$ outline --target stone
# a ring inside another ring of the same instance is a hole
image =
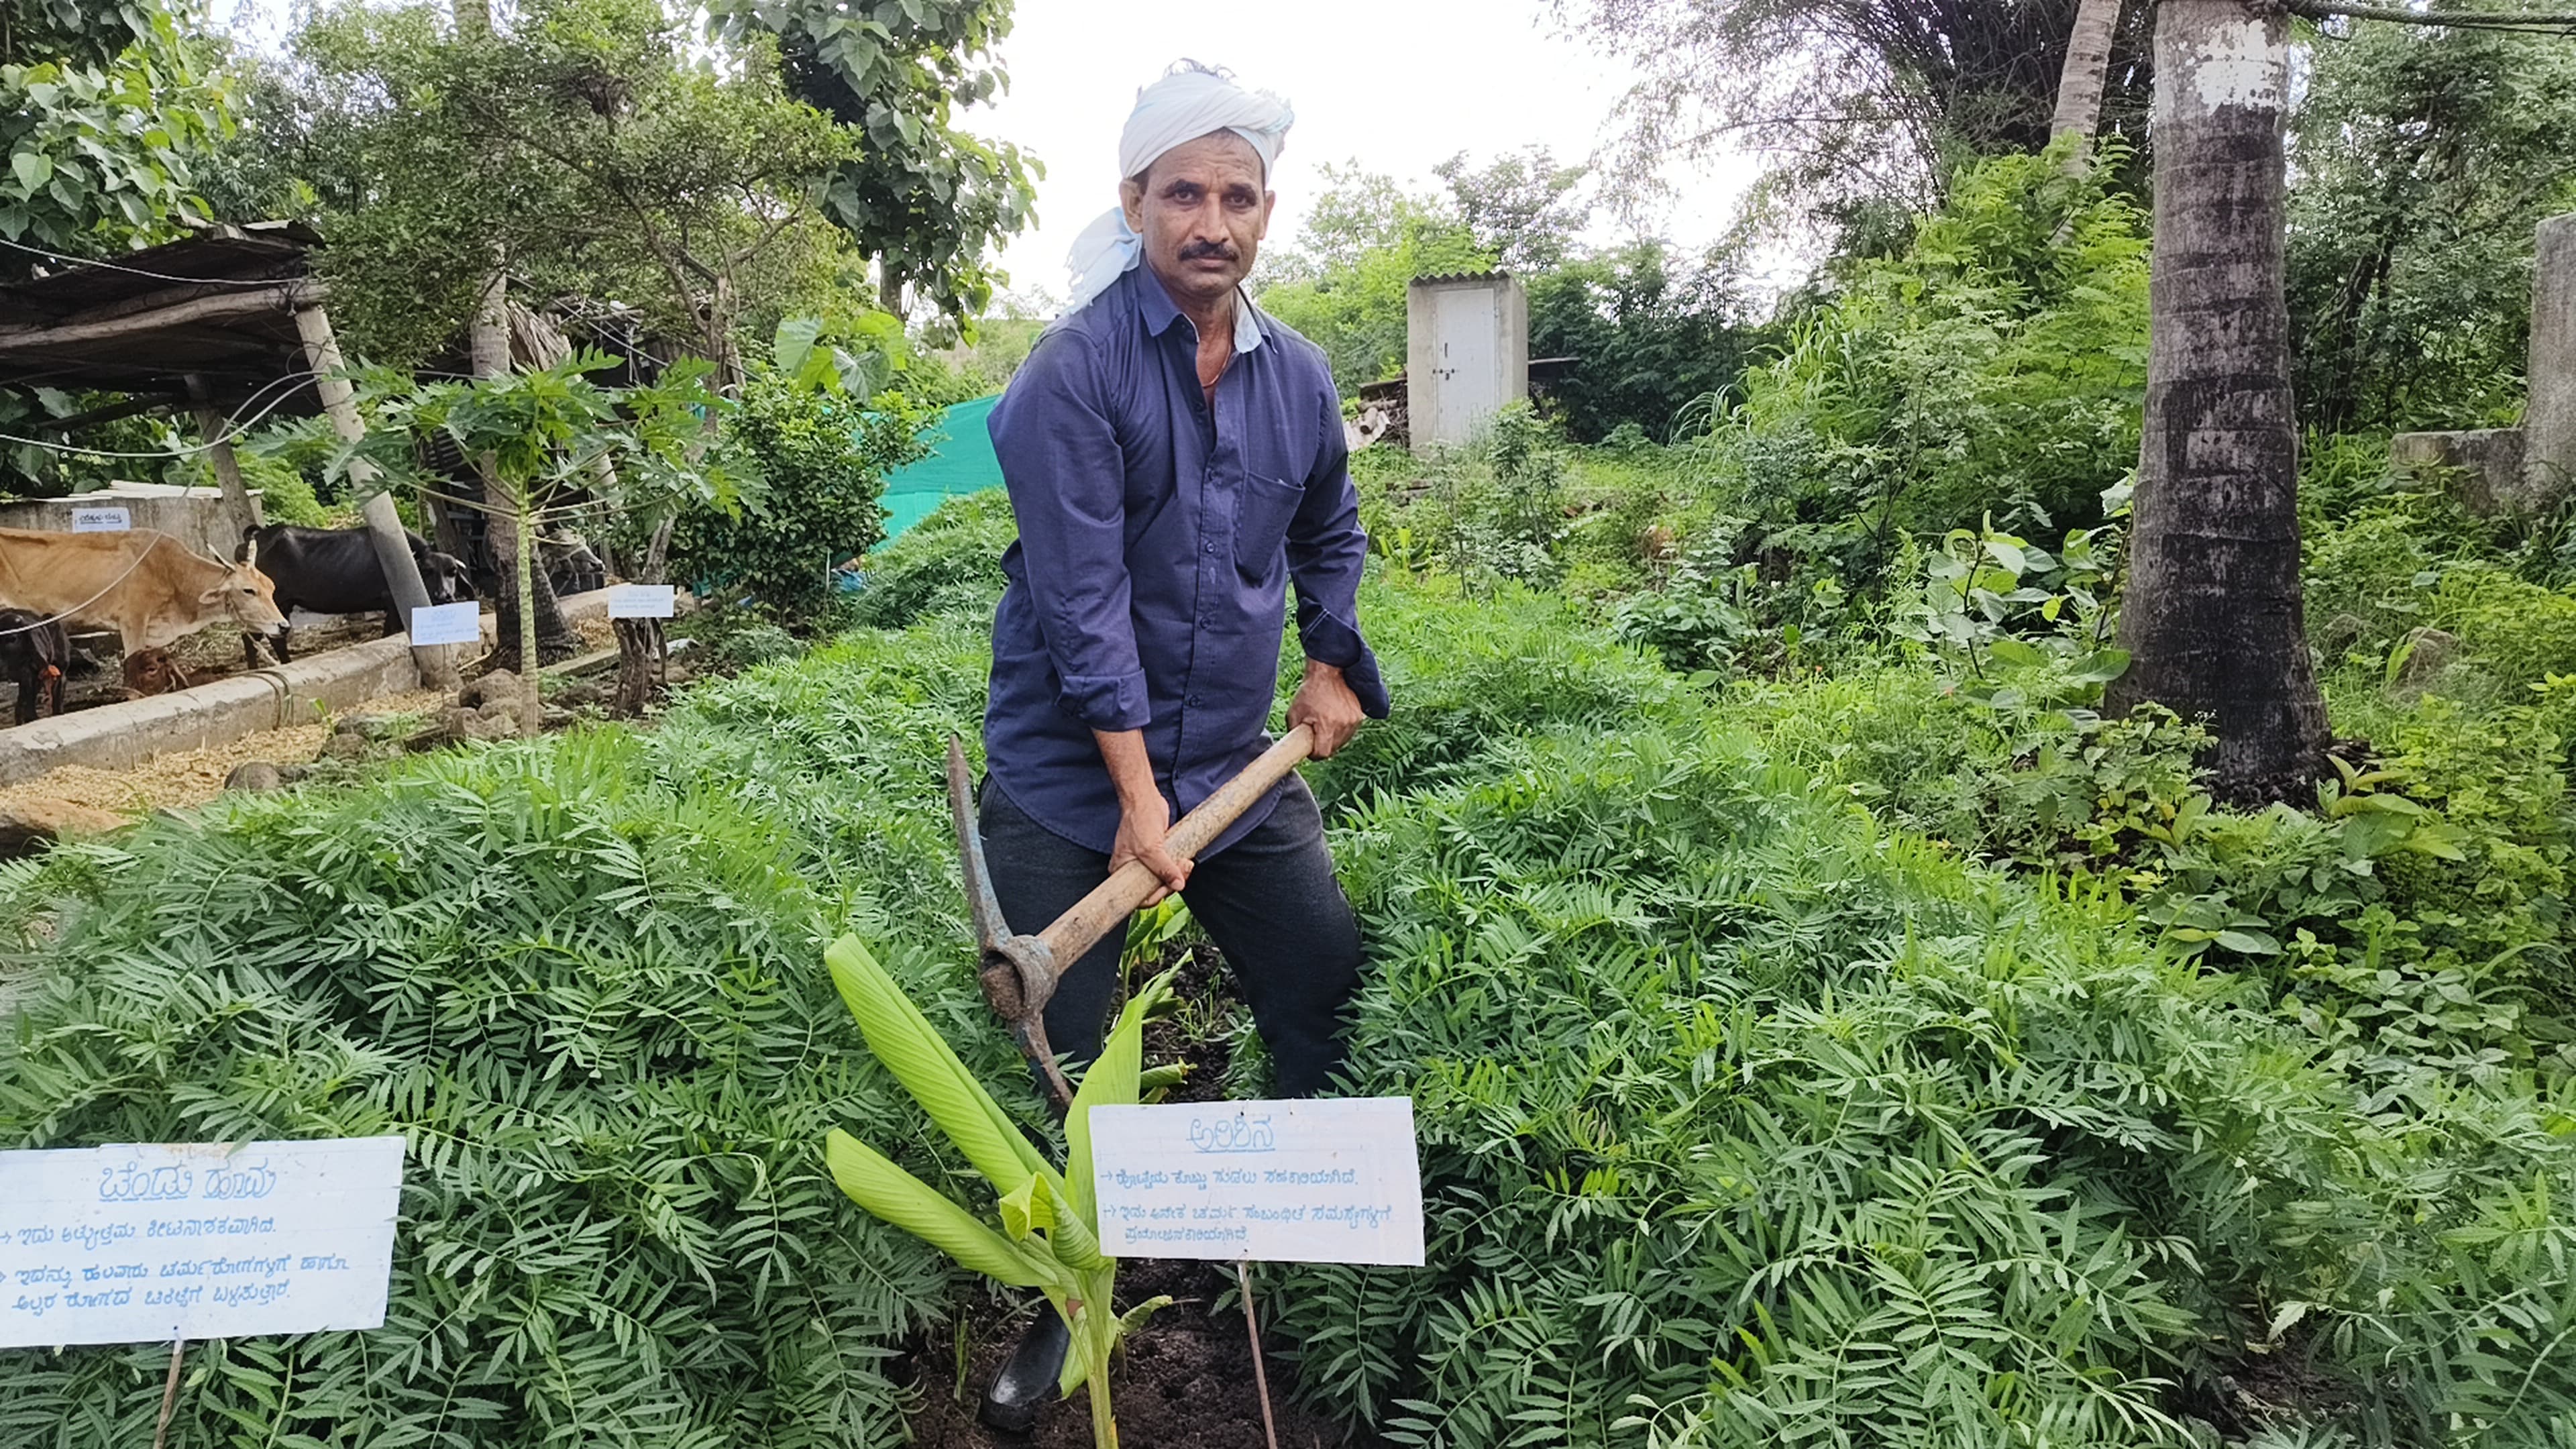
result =
[[[265,760],[250,760],[236,767],[227,775],[223,786],[224,790],[271,791],[283,788],[287,781],[278,766]]]
[[[2398,670],[2397,683],[2415,688],[2426,684],[2458,657],[2460,640],[2454,635],[2441,629],[2426,627],[2413,630],[2408,637],[2408,650]]]
[[[462,727],[462,737],[471,740],[493,741],[516,737],[519,732],[515,716],[507,710],[486,706],[467,715]]]
[[[104,833],[129,823],[124,817],[67,801],[49,798],[38,798],[0,807],[0,858],[23,856],[70,835]]]
[[[2521,429],[2400,433],[2389,440],[2391,466],[2398,474],[2440,486],[2470,512],[2484,516],[2500,510],[2526,511],[2525,434]]]
[[[353,733],[335,733],[325,740],[320,751],[320,757],[324,759],[352,762],[364,759],[369,754],[370,742],[364,735]]]
[[[505,669],[497,669],[464,684],[459,700],[469,708],[478,708],[498,699],[517,699],[524,696],[525,684],[517,674]]]

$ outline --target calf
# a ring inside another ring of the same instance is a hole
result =
[[[67,634],[60,622],[24,609],[0,609],[0,671],[17,682],[15,723],[26,724],[45,714],[59,715],[63,712],[64,675],[70,652]]]
[[[331,530],[272,525],[245,530],[244,558],[255,556],[260,570],[272,580],[279,609],[288,613],[299,607],[320,614],[385,613],[384,634],[400,632],[403,624],[366,529]],[[406,538],[432,604],[454,603],[474,597],[469,574],[461,560],[432,549],[423,537],[406,531]],[[291,657],[291,631],[280,628],[271,641],[280,663]]]

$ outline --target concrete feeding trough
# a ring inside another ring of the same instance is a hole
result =
[[[418,690],[424,685],[407,635],[397,634],[165,694],[75,711],[0,731],[0,785],[19,783],[68,764],[111,770],[144,763],[165,753],[227,743],[251,734],[315,720],[318,710],[344,711],[382,696]],[[561,610],[569,623],[606,617],[608,590],[562,598]],[[483,620],[484,641],[490,643],[496,623],[488,613]]]

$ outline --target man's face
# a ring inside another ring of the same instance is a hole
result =
[[[1122,182],[1122,200],[1128,225],[1142,236],[1147,264],[1181,305],[1215,305],[1251,271],[1276,198],[1264,189],[1263,165],[1249,141],[1227,130],[1190,141],[1154,160],[1143,178]]]

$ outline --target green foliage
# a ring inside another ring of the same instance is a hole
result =
[[[811,619],[823,613],[834,595],[829,570],[882,540],[884,515],[879,503],[886,474],[927,450],[919,435],[930,419],[897,394],[885,393],[863,406],[842,392],[805,387],[778,372],[762,371],[752,377],[729,424],[721,453],[757,469],[763,486],[735,512],[705,506],[683,512],[672,536],[672,565],[683,576],[732,594],[745,594],[788,619]]]
[[[1315,201],[1297,247],[1264,262],[1264,274],[1272,278],[1257,295],[1259,306],[1325,350],[1338,389],[1347,396],[1366,383],[1395,375],[1404,367],[1407,344],[1407,290],[1416,276],[1488,270],[1495,260],[1470,228],[1440,201],[1406,194],[1391,177],[1364,171],[1354,162],[1321,168],[1325,188]]]
[[[999,567],[1001,556],[1016,538],[1016,525],[1006,490],[993,488],[953,498],[866,560],[862,590],[853,613],[854,623],[900,629],[929,614],[979,617],[988,623],[1006,582]]]
[[[1401,480],[1406,494],[1400,499],[1383,492],[1363,506],[1363,520],[1382,552],[1414,562],[1432,563],[1479,591],[1497,580],[1551,582],[1559,571],[1558,545],[1567,531],[1565,484],[1570,459],[1549,426],[1525,401],[1506,404],[1465,450],[1440,449]]]
[[[1554,730],[1607,732],[1637,723],[1682,717],[1689,708],[1682,682],[1585,623],[1579,612],[1554,595],[1506,583],[1471,599],[1449,578],[1401,580],[1381,575],[1368,582],[1361,597],[1364,620],[1391,694],[1402,705],[1387,721],[1371,723],[1330,759],[1307,766],[1304,773],[1325,807],[1355,809],[1384,795],[1482,774],[1493,751],[1524,734]],[[1475,629],[1456,628],[1457,618],[1472,609]],[[1294,680],[1297,660],[1283,659],[1283,680]]]
[[[854,142],[828,117],[786,94],[774,48],[743,44],[711,54],[689,34],[694,20],[653,0],[528,0],[504,33],[484,38],[451,30],[443,4],[337,5],[318,14],[294,39],[306,86],[279,141],[303,140],[287,168],[314,189],[332,246],[321,259],[336,317],[353,349],[380,363],[410,362],[446,351],[461,336],[497,260],[505,260],[525,295],[620,299],[701,356],[728,366],[746,309],[809,284],[835,261],[836,237],[813,210],[813,184],[851,154]]]
[[[2027,703],[2050,707],[2089,705],[2100,701],[2102,688],[2126,670],[2128,654],[2110,645],[2114,630],[2110,593],[2117,537],[2111,528],[2069,531],[2056,555],[2019,537],[1996,531],[1990,523],[1979,529],[1954,529],[1926,556],[1921,594],[1897,600],[1889,625],[1891,632],[1929,646],[1958,669],[1952,686],[1973,700],[2007,711]]]
[[[1577,194],[1589,168],[1579,165],[1559,166],[1547,147],[1535,146],[1500,156],[1482,168],[1471,168],[1465,151],[1437,164],[1432,171],[1449,189],[1456,214],[1480,249],[1493,255],[1497,265],[1526,276],[1561,266],[1576,246],[1576,238],[1590,220],[1592,205]]]
[[[830,864],[808,819],[780,812],[707,766],[766,749],[695,716],[658,740],[607,732],[403,766],[359,788],[227,798],[209,811],[13,868],[6,885],[17,910],[41,901],[45,932],[26,941],[40,975],[0,1058],[0,1138],[8,1147],[398,1133],[410,1139],[386,1327],[194,1346],[173,1443],[534,1445],[577,1439],[651,1446],[816,1446],[891,1441],[903,1398],[885,1374],[884,1348],[946,1312],[947,1274],[904,1235],[845,1218],[813,1143],[834,1123],[891,1135],[901,1115],[893,1082],[856,1052],[811,959],[832,932],[953,916],[936,849],[912,872],[861,881]],[[90,1348],[0,1356],[0,1437],[12,1443],[148,1443],[165,1349]],[[826,793],[855,817],[902,811],[849,776],[800,776],[780,767],[763,786]],[[915,977],[929,959],[916,947],[896,958]]]
[[[2158,963],[2102,895],[2059,901],[1998,884],[1803,791],[1738,736],[1687,731],[1540,740],[1482,780],[1386,802],[1353,822],[1344,864],[1379,954],[1354,1033],[1355,1088],[1411,1094],[1423,1143],[1433,1266],[1426,1274],[1304,1269],[1275,1301],[1309,1386],[1379,1417],[1399,1443],[1616,1443],[1633,1422],[1656,1444],[1980,1444],[2040,1433],[2059,1443],[2181,1443],[2160,1383],[2202,1352],[2198,1315],[2261,1243],[2259,1223],[2312,1190],[2337,1144],[2330,1081],[2297,1065],[2296,1050],[2229,1007],[2227,982]]]
[[[897,294],[906,289],[958,320],[982,310],[1000,277],[987,256],[1033,221],[1034,179],[1044,171],[1012,144],[981,139],[951,127],[954,110],[994,100],[1008,80],[991,51],[1009,32],[1009,0],[912,0],[858,12],[833,0],[722,0],[707,9],[710,34],[738,43],[760,37],[777,45],[792,95],[839,121],[860,142],[828,179],[821,199],[833,222],[847,231],[861,254],[879,261]]]
[[[1545,400],[1574,440],[1598,443],[1626,423],[1658,441],[1672,440],[1695,412],[1705,416],[1707,398],[1729,392],[1759,345],[1759,335],[1742,320],[1747,307],[1735,294],[1733,279],[1717,257],[1693,263],[1657,243],[1640,243],[1534,275],[1528,281],[1531,355],[1573,358],[1562,377],[1549,383]]]
[[[2313,44],[2306,100],[2293,112],[2287,274],[2294,337],[2294,387],[2303,420],[2325,431],[2497,426],[2517,418],[2529,316],[2535,225],[2576,203],[2576,55],[2566,46],[2473,29],[2357,24]]]
[[[8,0],[0,6],[0,155],[8,159],[0,178],[0,239],[85,255],[110,255],[129,246],[171,239],[184,225],[208,220],[193,190],[193,168],[230,130],[223,88],[204,74],[203,56],[182,37],[181,23],[195,17],[182,3],[68,4],[60,0]],[[0,281],[24,276],[39,260],[21,252],[0,253]]]
[[[1833,300],[1787,324],[1782,357],[1745,374],[1743,403],[1705,443],[1726,504],[1756,521],[1764,547],[1778,546],[1824,562],[1848,584],[1872,582],[1893,558],[1899,535],[1942,532],[2026,505],[2049,527],[2079,526],[2099,518],[2097,498],[2135,464],[2146,355],[2146,214],[2110,187],[2116,153],[2073,175],[2054,153],[1993,158],[1959,174],[1946,207],[1926,220],[1901,258],[1863,264]]]

